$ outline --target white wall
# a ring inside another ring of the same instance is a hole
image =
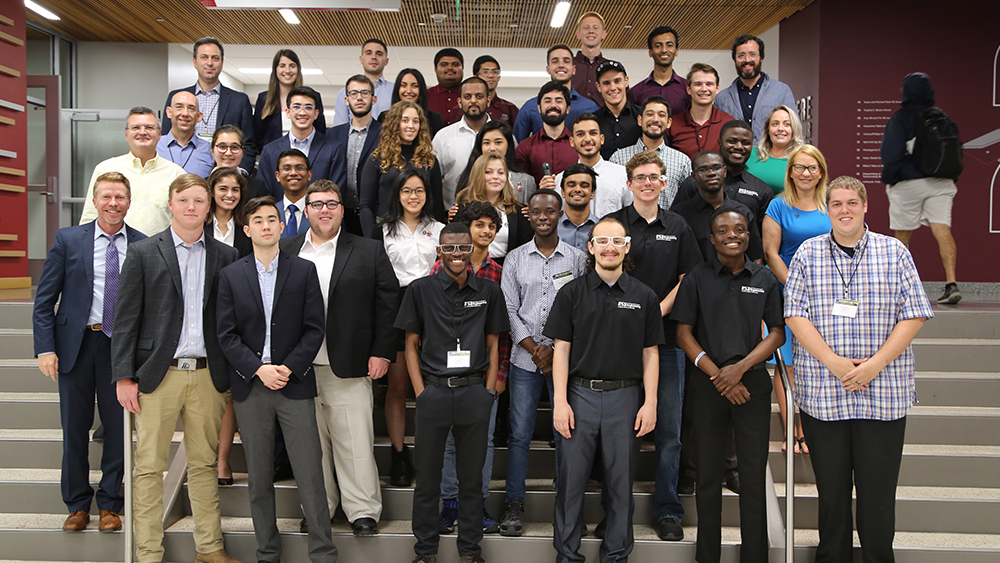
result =
[[[77,72],[78,96],[77,107],[89,109],[127,109],[141,105],[157,110],[161,108],[167,92],[167,44],[134,43],[78,42],[78,68]]]

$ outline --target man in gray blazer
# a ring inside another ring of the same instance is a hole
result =
[[[217,272],[237,259],[237,250],[204,235],[204,224],[210,208],[210,191],[204,178],[186,173],[173,180],[169,190],[170,228],[131,245],[122,268],[111,347],[112,372],[120,405],[136,414],[137,445],[135,454],[133,519],[139,563],[161,562],[163,555],[163,475],[178,414],[182,415],[188,470],[188,490],[194,519],[195,561],[202,563],[236,563],[224,550],[220,519],[216,464],[219,433],[230,387],[228,364],[217,339],[216,320]]]

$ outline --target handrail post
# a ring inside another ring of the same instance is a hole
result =
[[[132,425],[133,421],[132,414],[128,409],[123,408],[124,426],[124,457],[123,461],[124,481],[124,554],[123,563],[132,563],[134,551],[133,520],[133,440]]]
[[[794,448],[786,452],[785,503],[785,563],[793,563],[794,559]],[[794,429],[795,411],[795,404],[793,399],[791,383],[781,351],[779,348],[775,353],[776,367],[784,387],[786,408],[785,434],[786,441],[795,439]]]

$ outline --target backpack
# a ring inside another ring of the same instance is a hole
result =
[[[940,108],[931,107],[922,111],[911,110],[918,114],[915,142],[912,154],[915,166],[927,177],[957,179],[963,170],[962,147],[957,126]]]

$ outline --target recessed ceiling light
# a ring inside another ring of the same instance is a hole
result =
[[[279,9],[278,11],[280,15],[284,18],[286,22],[293,25],[300,24],[300,20],[299,20],[294,12],[290,9]]]
[[[515,24],[510,24],[509,28],[517,28],[518,26],[518,24],[514,23]]]
[[[47,19],[52,20],[60,20],[60,17],[54,13],[31,0],[25,0],[24,4],[26,8]]]
[[[625,25],[624,28],[629,29],[630,29],[634,26],[630,25]]]
[[[426,23],[422,22],[418,22],[417,26],[426,26]]]
[[[566,1],[562,1],[557,3],[553,12],[552,18],[550,22],[550,27],[555,28],[561,28],[564,24],[570,8],[571,6],[570,2]]]
[[[163,18],[156,18],[156,21],[159,22],[163,22],[166,20]]]
[[[248,75],[268,75],[272,72],[270,68],[260,67],[262,68],[239,68],[238,70],[242,73]],[[303,68],[301,71],[303,75],[323,75],[323,71],[320,69]]]

